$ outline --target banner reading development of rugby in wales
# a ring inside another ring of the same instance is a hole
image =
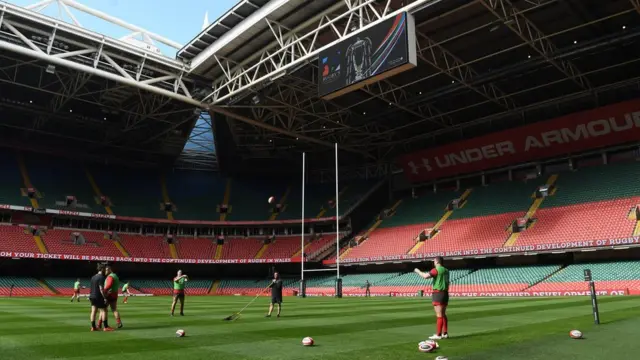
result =
[[[118,262],[153,263],[197,264],[235,264],[284,263],[299,262],[299,260],[289,258],[273,259],[184,259],[162,258],[119,257],[107,256],[89,256],[65,254],[47,254],[24,252],[20,252],[0,251],[0,258],[40,259],[61,260],[99,261]]]
[[[346,258],[340,260],[340,264],[394,261],[410,260],[431,259],[437,256],[450,257],[466,257],[507,254],[522,254],[552,251],[568,251],[580,249],[587,249],[626,246],[630,245],[634,246],[640,245],[640,236],[633,236],[635,237],[612,239],[596,240],[588,240],[564,242],[517,246],[459,250],[412,254],[387,255],[374,257]],[[330,265],[337,263],[334,258],[329,260],[323,260],[323,264]]]
[[[560,156],[640,140],[640,99],[628,101],[565,116],[448,145],[404,155],[398,158],[398,165],[404,169],[404,173],[411,182],[422,182],[430,180],[486,170],[524,162]]]

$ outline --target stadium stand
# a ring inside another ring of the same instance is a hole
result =
[[[94,194],[90,184],[82,167],[77,164],[60,161],[46,156],[30,154],[26,154],[23,156],[26,169],[29,175],[32,184],[39,191],[42,196],[39,200],[40,207],[56,209],[100,213],[105,213],[104,208],[96,203]],[[67,206],[67,196],[74,196],[76,199],[76,205]]]
[[[110,240],[104,239],[104,233],[100,232],[67,230],[61,229],[52,229],[47,231],[41,237],[50,253],[61,254],[65,254],[86,256],[94,255],[119,257],[123,255],[120,252]],[[80,245],[74,244],[72,240],[72,233],[80,232],[87,242]]]
[[[219,214],[216,212],[217,206],[222,204],[227,180],[208,172],[191,172],[181,171],[167,174],[166,179],[167,189],[171,200],[178,210],[173,214],[175,219],[190,220],[219,220]]]
[[[25,232],[26,228],[16,226],[4,225],[0,224],[0,251],[22,252],[35,253],[39,253],[39,250],[32,236]]]
[[[28,199],[21,194],[21,188],[25,188],[21,177],[16,158],[16,154],[12,152],[0,151],[0,169],[2,169],[2,176],[0,176],[0,204],[25,206],[29,206],[31,205]]]
[[[191,238],[181,237],[175,242],[179,257],[183,259],[214,259],[216,251],[216,240],[213,238],[199,238],[189,237]]]
[[[120,242],[132,257],[161,258],[171,258],[169,247],[163,236],[148,236],[128,234],[119,234],[120,238]]]
[[[0,295],[5,296],[50,296],[55,294],[53,291],[42,284],[37,279],[26,277],[8,277],[2,276],[0,279]],[[14,289],[11,289],[12,285]]]
[[[567,266],[543,281],[526,290],[533,291],[547,292],[560,291],[584,291],[588,290],[588,286],[584,279],[584,269],[590,269],[592,273],[592,277],[597,286],[596,290],[619,290],[626,289],[636,294],[640,293],[640,261],[624,261],[620,262],[574,264]]]
[[[300,236],[278,236],[272,243],[268,244],[266,249],[259,258],[272,259],[290,258],[299,250],[301,245],[300,241]]]
[[[136,279],[134,280],[130,280],[130,285],[137,289],[143,293],[157,295],[169,295],[173,293],[173,285],[171,280],[154,280]],[[213,284],[213,280],[190,279],[187,283],[185,289],[185,293],[189,295],[207,295]]]
[[[640,176],[640,163],[623,163],[595,167],[583,168],[574,172],[560,173],[557,182],[557,190],[554,195],[547,198],[536,213],[536,225],[521,233],[516,245],[524,245],[554,243],[559,239],[566,241],[602,240],[628,237],[632,235],[636,223],[627,217],[629,210],[640,201],[640,191],[630,179]]]
[[[225,241],[223,249],[223,254],[222,258],[227,259],[251,259],[255,257],[263,245],[264,238],[233,238],[227,237]]]
[[[117,215],[136,217],[159,218],[166,218],[166,213],[161,209],[162,195],[160,176],[158,173],[151,171],[149,172],[137,169],[130,169],[111,167],[94,167],[90,171],[96,183],[100,188],[103,194],[111,199],[113,212]]]
[[[453,281],[450,291],[455,292],[515,292],[524,290],[548,276],[560,268],[557,264],[547,266],[529,266],[497,268],[480,269],[472,272],[465,276],[460,277]]]

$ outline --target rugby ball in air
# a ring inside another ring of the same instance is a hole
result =
[[[435,348],[433,345],[424,341],[419,343],[418,348],[419,351],[424,353],[428,353],[432,352]]]
[[[305,346],[312,346],[314,345],[314,341],[313,338],[309,337],[305,337],[304,339],[303,337],[302,344]]]
[[[176,331],[176,336],[179,337],[184,337],[185,335],[185,331],[181,329],[180,329]]]
[[[576,339],[581,339],[583,336],[582,332],[578,330],[571,330],[569,334],[571,338]]]
[[[275,200],[275,197],[271,196],[270,198],[269,196],[268,203],[272,204]]]

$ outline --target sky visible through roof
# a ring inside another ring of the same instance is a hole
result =
[[[76,2],[115,17],[159,35],[182,45],[186,44],[199,34],[202,29],[206,13],[208,14],[209,24],[213,22],[237,4],[239,0],[92,0],[75,0]],[[210,116],[204,112],[198,120],[184,149],[192,151],[215,153],[214,141]],[[84,28],[118,39],[133,33],[127,29],[74,9],[70,8],[71,13]],[[70,23],[74,21],[55,3],[50,5],[41,13]],[[162,52],[166,56],[173,58],[178,50],[156,42],[155,44]],[[6,0],[7,2],[24,7],[38,3],[40,1],[28,0]]]

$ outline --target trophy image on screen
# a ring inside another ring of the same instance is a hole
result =
[[[354,43],[347,48],[346,55],[347,68],[346,81],[346,86],[363,80],[371,76],[370,72],[371,62],[371,55],[372,43],[369,37],[365,37],[363,40],[357,37]]]

